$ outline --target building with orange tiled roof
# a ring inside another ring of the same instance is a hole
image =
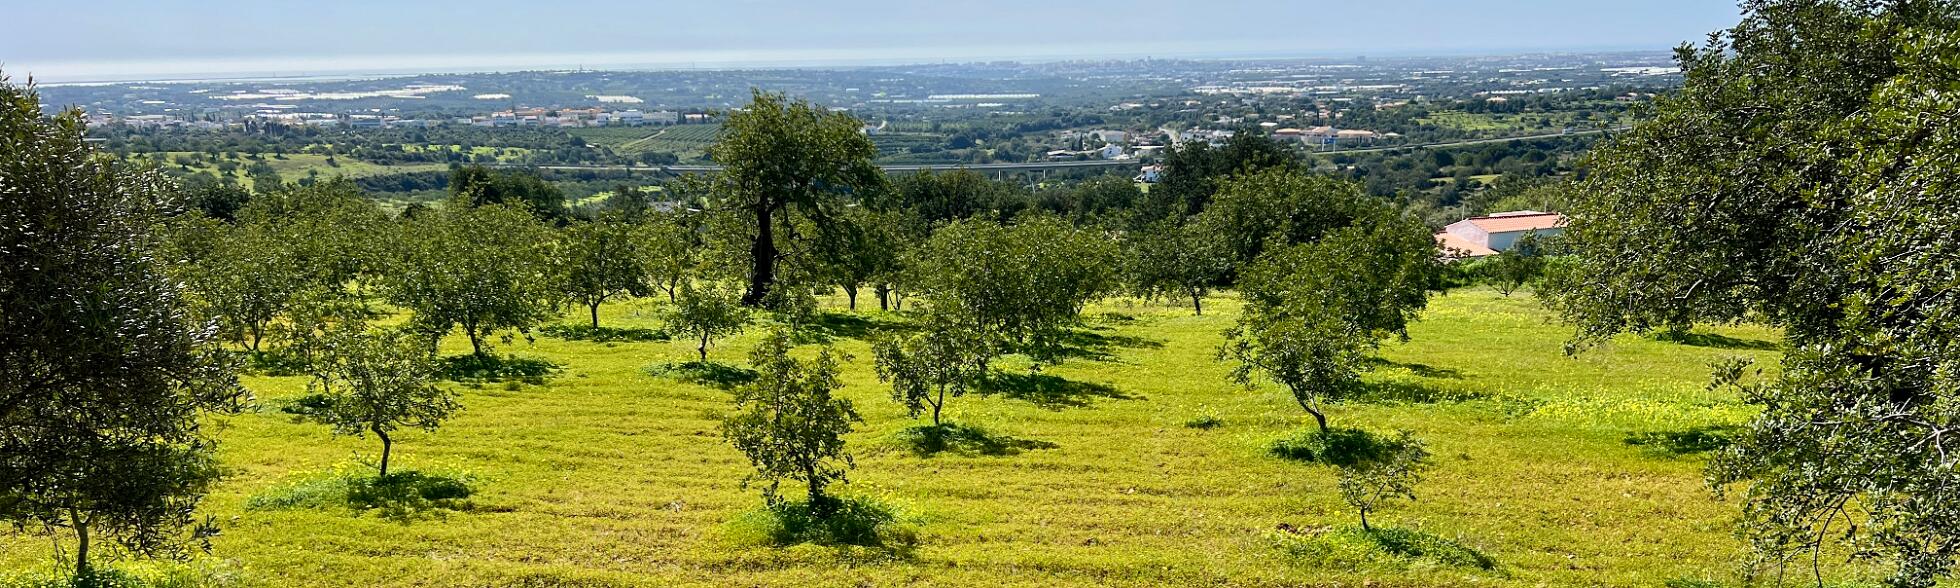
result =
[[[1499,213],[1465,219],[1449,225],[1434,237],[1449,257],[1480,257],[1492,255],[1511,249],[1520,237],[1531,232],[1543,237],[1562,233],[1566,218],[1558,213],[1525,210]]]

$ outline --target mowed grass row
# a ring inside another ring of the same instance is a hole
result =
[[[692,342],[589,343],[544,338],[501,345],[498,352],[550,359],[566,369],[545,386],[489,384],[463,388],[464,412],[434,433],[398,434],[395,468],[471,474],[478,480],[474,509],[406,523],[339,510],[252,510],[245,503],[315,472],[378,454],[378,441],[331,437],[324,426],[296,423],[274,407],[304,392],[303,378],[246,378],[265,409],[215,422],[229,476],[203,507],[224,526],[204,566],[263,586],[1112,585],[1215,586],[1656,585],[1674,578],[1732,579],[1743,548],[1729,532],[1737,507],[1713,497],[1702,483],[1702,459],[1627,443],[1628,435],[1740,423],[1750,412],[1728,392],[1705,390],[1709,362],[1738,354],[1773,364],[1775,332],[1753,327],[1719,328],[1693,345],[1626,336],[1575,358],[1561,351],[1569,332],[1529,298],[1471,288],[1436,298],[1408,342],[1385,345],[1382,366],[1369,376],[1383,400],[1333,407],[1334,425],[1413,431],[1429,441],[1438,463],[1414,502],[1392,504],[1375,521],[1456,539],[1497,560],[1495,572],[1427,566],[1326,570],[1294,559],[1273,545],[1276,524],[1312,528],[1355,524],[1327,469],[1269,458],[1268,443],[1311,422],[1280,387],[1239,388],[1214,354],[1239,307],[1229,296],[1210,302],[1201,318],[1185,307],[1119,301],[1093,306],[1084,357],[1047,370],[1039,391],[956,399],[948,420],[1055,446],[1002,456],[916,456],[891,440],[914,424],[875,378],[867,342],[841,335],[833,343],[847,355],[842,395],[854,401],[866,422],[849,438],[858,466],[844,491],[897,505],[919,526],[920,544],[906,554],[806,546],[777,549],[731,541],[728,522],[761,504],[757,491],[739,486],[750,467],[717,433],[717,416],[731,407],[728,391],[647,375],[646,366],[692,359]],[[47,565],[47,537],[8,539],[0,564],[16,567]],[[650,308],[636,303],[605,307],[608,327],[658,327]],[[713,348],[714,361],[743,365],[754,332]],[[1184,423],[1206,413],[1224,422],[1208,431]],[[467,353],[465,340],[445,340],[444,353]],[[873,326],[893,317],[863,310]]]

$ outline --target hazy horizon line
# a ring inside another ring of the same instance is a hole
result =
[[[1252,48],[1157,47],[1147,50],[1057,51],[1053,48],[943,48],[935,51],[900,54],[889,49],[800,49],[582,53],[432,54],[134,59],[51,61],[20,66],[0,62],[0,68],[11,77],[29,77],[43,86],[94,84],[299,80],[314,78],[323,81],[347,78],[572,70],[635,71],[790,69],[899,66],[1009,61],[1038,64],[1072,61],[1129,61],[1158,58],[1195,61],[1241,59],[1245,60],[1460,57],[1502,57],[1588,53],[1665,53],[1673,47],[1595,46],[1547,47],[1417,48],[1358,50],[1264,50]]]

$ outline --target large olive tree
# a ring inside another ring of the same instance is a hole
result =
[[[1960,416],[1960,266],[1960,91],[1960,9],[1951,1],[1764,0],[1747,2],[1742,23],[1676,55],[1687,77],[1681,92],[1658,100],[1648,119],[1595,152],[1589,177],[1574,195],[1564,239],[1576,257],[1541,288],[1553,305],[1580,326],[1581,344],[1619,332],[1681,327],[1704,321],[1761,320],[1782,327],[1789,350],[1775,375],[1744,381],[1738,364],[1721,371],[1719,381],[1741,384],[1745,399],[1763,410],[1711,467],[1711,479],[1720,487],[1739,487],[1745,499],[1743,523],[1764,564],[1781,564],[1798,555],[1827,553],[1841,539],[1855,556],[1890,564],[1894,586],[1929,586],[1950,573],[1960,548],[1960,439],[1954,435]]]
[[[73,530],[76,540],[75,563],[78,576],[92,577],[92,547],[105,538],[139,554],[179,554],[187,526],[197,535],[212,529],[194,520],[195,506],[219,476],[211,439],[200,427],[206,414],[235,409],[243,395],[229,364],[213,345],[214,328],[189,321],[183,294],[159,263],[159,210],[174,199],[169,181],[153,173],[131,171],[85,146],[79,112],[44,118],[35,92],[0,79],[0,521]]]
[[[883,173],[872,162],[877,154],[876,146],[861,131],[862,123],[851,115],[757,90],[748,106],[731,114],[723,124],[720,138],[709,150],[709,156],[724,167],[716,194],[722,207],[740,211],[747,223],[748,286],[741,301],[748,306],[764,306],[777,280],[779,263],[805,236],[795,232],[798,217],[825,224],[846,197],[885,188]]]

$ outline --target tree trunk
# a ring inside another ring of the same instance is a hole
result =
[[[1310,415],[1314,417],[1318,425],[1320,431],[1324,434],[1330,431],[1325,415],[1321,412],[1313,407],[1304,399],[1296,396],[1296,399],[1302,408],[1306,410]]]
[[[75,508],[70,508],[71,520],[77,534],[76,571],[76,579],[81,580],[93,579],[94,574],[90,561],[90,541],[89,522]]]
[[[704,332],[701,337],[701,342],[699,348],[700,363],[705,364],[707,363],[707,350],[709,342],[709,336]]]
[[[379,467],[379,479],[385,479],[388,474],[388,468],[391,455],[392,441],[389,435],[385,432],[375,429],[374,432],[383,443],[383,451]]]
[[[598,310],[601,303],[595,302],[589,305],[590,309],[591,326],[595,329],[599,328],[600,324],[599,323]]]
[[[847,295],[848,303],[848,310],[855,312],[858,292],[857,286],[848,286],[844,288]]]
[[[467,321],[462,324],[471,343],[474,355],[480,356],[484,355],[482,340],[482,334],[478,332],[474,321]]]
[[[831,514],[827,499],[824,494],[822,485],[816,473],[814,465],[805,466],[806,479],[808,491],[808,506],[813,514],[820,518],[826,517]]]
[[[890,311],[889,296],[891,291],[888,285],[882,283],[875,286],[875,292],[878,299],[881,311]]]
[[[1202,316],[1202,296],[1198,294],[1194,293],[1191,296],[1194,308],[1194,313],[1199,316]]]
[[[942,385],[938,391],[938,400],[933,405],[933,417],[934,427],[942,426],[941,416],[941,412],[945,399],[945,389]]]
[[[1369,532],[1373,532],[1367,517],[1369,511],[1365,508],[1360,509],[1360,519],[1363,530]]]
[[[749,286],[741,301],[745,306],[759,307],[768,294],[773,285],[777,252],[773,234],[773,212],[770,199],[764,196],[754,209],[755,219],[757,223],[757,232],[751,246],[752,268]]]

